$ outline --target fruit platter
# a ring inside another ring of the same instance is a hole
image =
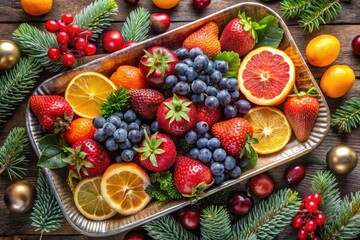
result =
[[[60,136],[68,143],[65,151],[69,156],[63,160],[66,166],[44,167],[44,171],[67,220],[76,230],[87,236],[100,237],[112,235],[126,231],[184,207],[210,195],[236,185],[246,179],[295,159],[315,149],[324,140],[330,124],[329,110],[325,100],[284,22],[273,10],[256,3],[241,3],[213,14],[209,16],[60,74],[42,83],[31,96],[26,114],[27,129],[33,146],[41,161],[44,149],[56,151],[49,144],[53,139],[44,137],[51,129],[44,118],[52,108],[51,101],[62,106],[63,121],[56,126],[61,128],[69,115],[76,115],[70,123],[70,129],[80,126],[90,131],[83,133],[66,131]],[[81,192],[90,184],[99,185],[104,211],[104,216],[93,216],[81,201]],[[166,197],[158,192],[150,194],[148,187],[155,185],[155,178],[167,171],[173,176],[173,186],[168,186]],[[82,89],[83,85],[97,85],[98,94],[91,97],[105,100],[109,103],[101,108],[84,101]],[[299,120],[299,115],[303,115],[296,105],[298,94],[313,102],[304,107],[309,120]],[[71,170],[83,179],[72,189],[68,178]],[[249,30],[247,36],[233,35],[240,23]],[[127,185],[138,181],[142,183],[135,190]],[[122,200],[113,193],[124,191]],[[100,161],[88,162],[95,155]],[[76,134],[89,137],[79,140]],[[131,181],[122,180],[130,176],[135,176]],[[111,111],[115,106],[119,106],[118,112]],[[67,111],[66,103],[73,107]],[[267,85],[262,82],[273,82]]]

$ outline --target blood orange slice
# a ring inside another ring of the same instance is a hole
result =
[[[278,49],[270,47],[261,47],[252,51],[246,55],[241,64],[238,77],[239,79],[238,83],[241,91],[247,99],[254,103],[259,105],[270,106],[278,105],[285,100],[287,96],[293,89],[295,81],[295,68],[293,63],[286,53]]]

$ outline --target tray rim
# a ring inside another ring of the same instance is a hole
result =
[[[39,168],[44,173],[65,218],[71,227],[83,235],[91,237],[104,237],[113,235],[128,231],[134,228],[142,225],[159,217],[170,213],[195,202],[201,199],[232,186],[236,185],[229,181],[206,192],[206,196],[197,198],[191,198],[167,209],[165,214],[161,212],[152,215],[146,219],[133,224],[130,226],[123,228],[117,228],[104,232],[95,233],[86,231],[81,228],[72,221],[67,213],[60,196],[52,179],[51,169],[45,168]],[[330,112],[329,107],[318,85],[301,54],[300,54],[302,62],[310,74],[312,84],[317,89],[319,96],[322,100],[326,109],[326,127],[324,128],[323,135],[317,143],[310,148],[302,151],[281,161],[276,161],[270,164],[257,169],[249,173],[245,176],[239,178],[243,181],[261,173],[284,164],[307,154],[316,149],[323,141],[325,139],[330,128]],[[280,24],[284,30],[288,30],[287,26],[280,15],[271,8],[263,4],[254,2],[242,2],[215,12],[207,16],[186,24],[182,26],[153,37],[141,42],[142,46],[161,38],[164,36],[188,27],[199,22],[209,19],[217,15],[235,8],[239,8],[244,5],[250,5],[264,8],[273,15],[278,18]],[[85,69],[90,64],[95,64],[105,59],[109,58],[123,49],[116,52],[105,55],[96,59],[65,72],[62,72],[44,81],[33,91],[32,96],[38,89],[38,88],[52,81],[67,72],[69,73]],[[28,102],[27,104],[26,111],[26,126],[29,139],[34,150],[38,157],[40,156],[40,151],[30,127],[31,121],[30,123],[31,110]],[[290,32],[287,36],[288,39],[295,44],[293,45],[297,52],[300,52]],[[126,51],[132,51],[130,50],[137,47],[136,45],[127,48]]]

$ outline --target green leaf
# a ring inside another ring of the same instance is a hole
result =
[[[266,46],[270,46],[276,48],[278,47],[282,39],[284,33],[283,29],[279,27],[279,23],[278,19],[274,16],[269,16],[265,17],[261,20],[259,22],[260,25],[266,25],[266,27],[262,29],[257,30],[258,36],[258,41],[255,47]]]
[[[53,169],[57,169],[65,167],[68,164],[62,160],[66,157],[66,155],[58,146],[54,145],[49,145],[42,150],[40,158],[39,158],[37,166],[45,168]]]
[[[57,134],[48,134],[46,135],[40,139],[38,145],[40,150],[42,150],[48,146],[51,145],[62,146],[66,146],[66,141]]]
[[[233,78],[237,78],[239,67],[240,69],[240,59],[238,54],[232,51],[224,51],[220,53],[215,57],[215,60],[222,60],[227,62],[229,66],[229,71],[223,75],[224,77]]]

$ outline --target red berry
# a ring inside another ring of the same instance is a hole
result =
[[[68,30],[68,28],[65,23],[64,24],[61,20],[57,20],[57,22],[58,28],[60,32],[67,32]]]
[[[142,232],[134,230],[131,231],[125,234],[127,235],[124,236],[124,240],[145,240],[145,236]]]
[[[353,38],[351,46],[352,46],[352,51],[354,55],[360,56],[360,35],[358,35]]]
[[[90,55],[94,55],[96,53],[96,49],[97,50],[95,45],[90,43],[89,45],[88,43],[85,49],[85,54],[89,56]]]
[[[309,201],[305,203],[305,206],[308,211],[308,212],[312,213],[317,211],[318,210],[318,206],[315,201]]]
[[[318,205],[321,204],[322,200],[322,196],[321,195],[317,193],[315,193],[311,194],[311,196],[312,200],[316,202]]]
[[[66,24],[69,24],[73,22],[74,18],[75,17],[71,14],[65,14],[63,15],[62,16],[61,21]]]
[[[140,1],[138,0],[126,0],[124,1],[131,5],[135,5]]]
[[[70,67],[75,63],[75,58],[74,54],[71,53],[67,53],[62,56],[62,61],[65,66]]]
[[[129,47],[137,44],[138,43],[133,41],[129,41],[125,43],[122,48],[123,49],[127,47]]]
[[[273,181],[267,174],[263,173],[251,178],[249,182],[249,188],[251,193],[255,196],[259,198],[264,198],[270,195],[273,191],[274,187],[274,183]]]
[[[56,21],[54,20],[49,20],[45,23],[45,27],[47,31],[52,33],[57,31],[59,28],[59,27]]]
[[[287,183],[291,185],[292,184],[296,184],[303,180],[304,177],[306,173],[306,169],[305,168],[302,164],[298,163],[293,163],[287,168],[284,174],[284,178],[286,182]]]
[[[68,50],[68,45],[66,44],[60,44],[59,47],[60,52],[63,54],[67,52]]]
[[[62,44],[67,44],[69,41],[69,35],[65,32],[59,32],[58,34],[57,32],[56,38],[58,43],[64,45]]]
[[[316,230],[317,226],[316,222],[314,221],[316,220],[311,219],[309,220],[305,223],[305,227],[308,232],[312,232]]]
[[[185,207],[187,208],[180,209],[178,213],[178,215],[180,219],[181,225],[185,228],[189,230],[192,230],[198,228],[200,223],[200,214],[197,208],[193,207]]]
[[[79,25],[75,24],[72,24],[68,26],[68,33],[72,36],[74,36],[80,33],[81,31],[81,27]]]
[[[87,54],[83,51],[78,51],[76,55],[76,56],[80,58],[85,56]]]
[[[84,38],[78,37],[77,39],[76,37],[75,44],[75,49],[79,51],[81,51],[85,50],[87,46],[87,42]]]
[[[49,59],[53,61],[58,60],[60,59],[61,53],[59,49],[55,47],[52,47],[48,49],[48,55]]]
[[[87,29],[79,33],[79,36],[88,40],[92,39],[93,34],[92,33],[89,29]]]
[[[195,7],[195,8],[199,9],[203,9],[207,7],[211,2],[211,0],[193,0],[193,4]]]
[[[312,194],[310,194],[306,196],[303,201],[306,203],[306,202],[313,201],[312,196]]]
[[[111,53],[121,49],[124,43],[124,39],[122,35],[119,31],[115,30],[111,30],[107,32],[106,32],[102,39],[102,43],[104,50]]]
[[[155,13],[151,15],[150,20],[150,25],[154,32],[158,33],[162,33],[167,31],[170,25],[171,21],[170,17],[168,14],[164,13]]]
[[[297,215],[297,216],[294,217],[292,221],[292,226],[297,229],[301,228],[303,224],[303,220],[302,217],[301,217]]]
[[[325,224],[326,220],[326,216],[322,213],[318,213],[315,217],[315,222],[316,220],[317,225],[321,226]]]
[[[227,202],[227,207],[231,214],[236,217],[240,217],[244,216],[252,209],[253,205],[253,201],[251,197],[246,194],[246,192],[240,191],[239,192],[235,192],[228,197]]]
[[[308,232],[304,229],[300,229],[297,234],[298,239],[301,240],[306,240],[307,238]]]

